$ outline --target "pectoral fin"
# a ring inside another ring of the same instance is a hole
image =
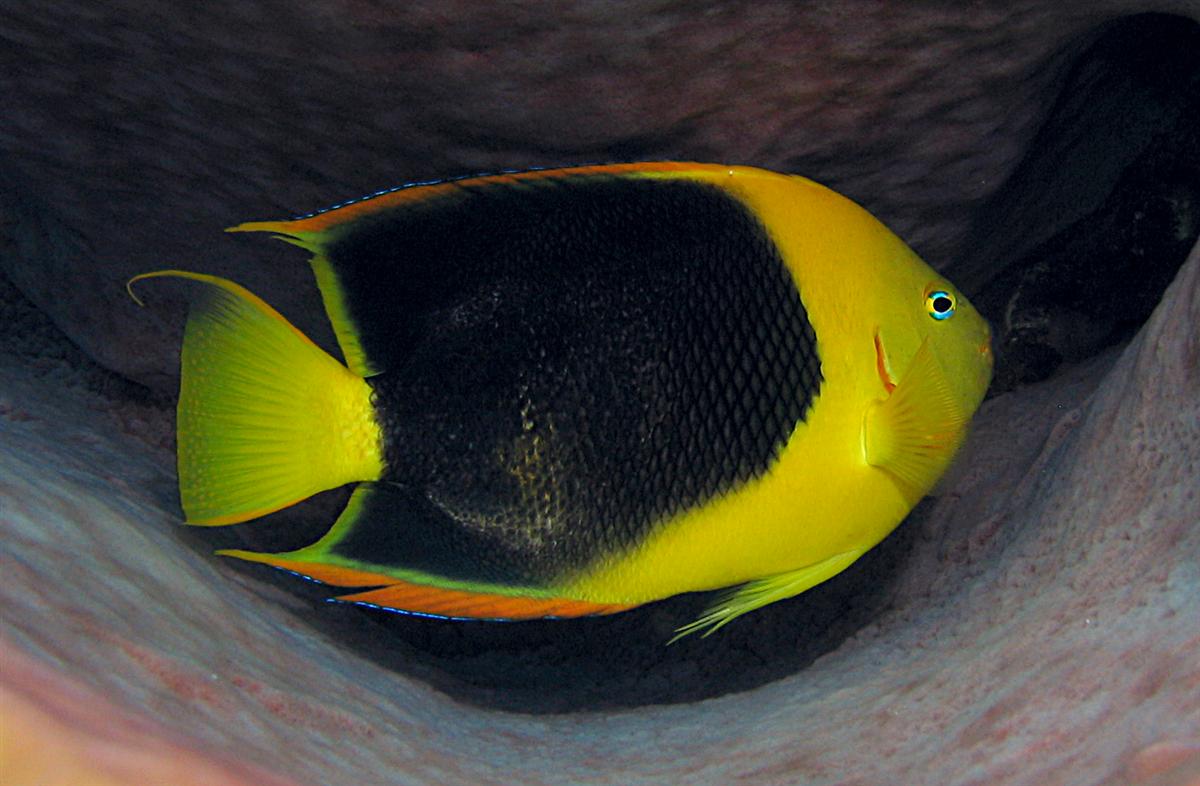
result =
[[[874,403],[868,408],[863,425],[863,447],[867,463],[885,470],[906,484],[918,497],[924,495],[946,468],[963,440],[967,418],[958,405],[927,339],[921,345],[903,377],[886,399]]]

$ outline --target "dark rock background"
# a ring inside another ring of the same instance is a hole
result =
[[[243,3],[153,6],[115,2],[0,5],[0,609],[0,765],[13,783],[264,783],[267,771],[289,783],[1194,783],[1200,776],[1200,338],[1200,251],[1194,250],[1200,188],[1196,3],[685,3]],[[320,588],[208,557],[217,544],[311,539],[337,510],[338,493],[252,526],[209,531],[178,528],[171,413],[182,306],[165,288],[138,310],[122,291],[129,275],[168,263],[233,276],[276,304],[308,332],[331,342],[302,254],[219,230],[244,219],[288,216],[406,180],[507,167],[643,157],[746,162],[810,175],[865,204],[972,294],[997,327],[998,385],[957,468],[895,535],[837,580],[702,639],[661,646],[707,599],[689,595],[610,619],[512,625],[453,625],[326,604]]]

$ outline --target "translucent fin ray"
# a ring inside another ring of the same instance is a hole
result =
[[[185,332],[177,419],[180,492],[185,515],[191,524],[220,525],[242,522],[288,506],[318,492],[353,481],[375,479],[383,471],[380,438],[366,382],[333,359],[261,299],[239,285],[219,277],[179,270],[162,270],[136,276],[129,285],[148,278],[170,277],[203,283],[192,303]]]
[[[720,599],[695,621],[677,629],[676,634],[668,643],[673,643],[688,635],[702,631],[702,637],[706,637],[738,617],[767,605],[799,594],[833,577],[845,569],[863,554],[863,550],[855,550],[837,554],[822,562],[803,568],[748,582],[724,594]]]
[[[863,443],[867,463],[885,470],[906,484],[918,497],[924,494],[946,468],[963,440],[968,416],[960,409],[927,339],[920,346],[904,376],[886,399],[870,406],[864,419]]]

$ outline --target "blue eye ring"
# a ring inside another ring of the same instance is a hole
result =
[[[929,316],[938,321],[943,321],[952,317],[956,309],[956,300],[953,294],[943,290],[934,290],[926,296],[926,308]]]

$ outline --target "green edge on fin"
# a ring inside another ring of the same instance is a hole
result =
[[[333,572],[341,571],[375,577],[373,580],[341,585],[350,586],[384,585],[390,580],[460,591],[496,595],[513,594],[514,587],[449,579],[396,565],[388,565],[366,562],[342,557],[333,552],[337,544],[349,534],[358,523],[369,495],[374,491],[376,484],[363,483],[356,488],[345,508],[329,531],[315,543],[294,551],[274,553],[264,553],[235,549],[218,550],[217,555],[270,565],[303,574],[320,581],[321,566],[333,568]],[[520,595],[531,598],[550,599],[558,596],[553,589],[534,587],[519,587]],[[307,563],[314,567],[312,575],[297,569],[296,563]],[[276,562],[292,563],[285,567]]]
[[[332,325],[347,367],[354,373],[364,378],[377,375],[381,371],[369,361],[358,337],[358,330],[350,314],[344,294],[335,270],[324,251],[334,227],[323,231],[300,231],[290,228],[291,221],[262,221],[243,223],[226,229],[225,232],[271,232],[273,238],[307,250],[313,255],[309,261],[317,283],[327,315]]]

